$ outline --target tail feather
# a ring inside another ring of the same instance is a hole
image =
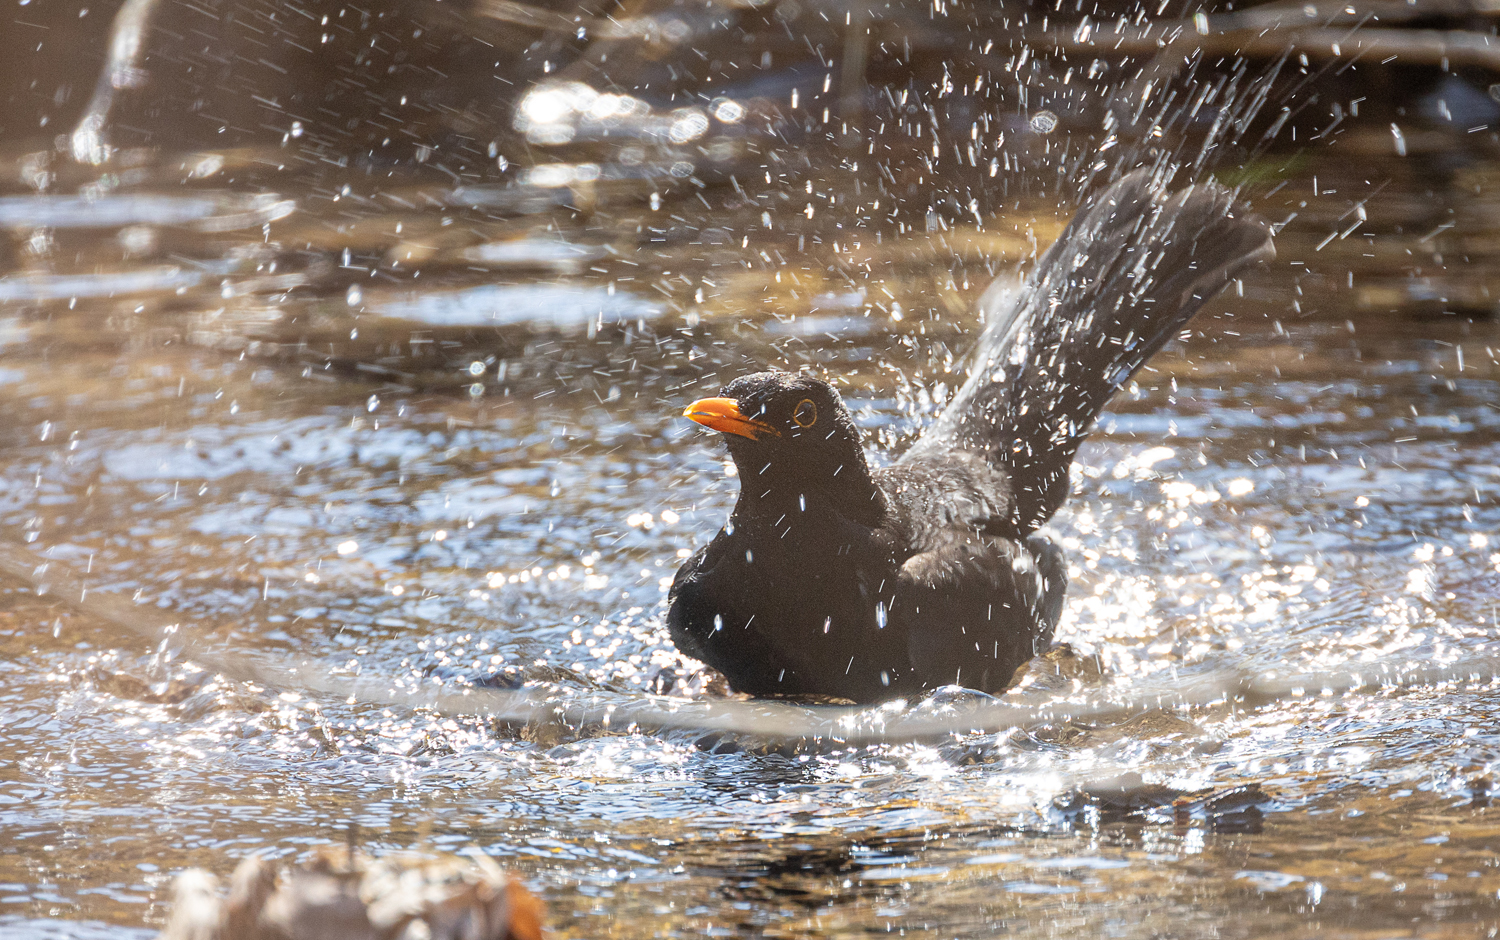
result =
[[[1239,271],[1276,253],[1264,221],[1237,211],[1231,193],[1215,183],[1199,184],[1168,195],[1142,170],[1119,180],[1077,214],[1056,243],[1042,257],[1013,306],[994,320],[982,336],[973,357],[969,378],[946,409],[902,460],[911,461],[958,449],[980,456],[1011,479],[1013,500],[1007,527],[1020,537],[1043,525],[1067,498],[1069,469],[1080,443],[1115,392]]]

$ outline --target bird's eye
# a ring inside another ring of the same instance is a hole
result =
[[[796,407],[793,412],[793,421],[800,427],[806,428],[815,424],[817,420],[817,406],[809,399],[803,399]]]

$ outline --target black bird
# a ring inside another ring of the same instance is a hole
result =
[[[722,672],[734,690],[755,695],[837,698],[870,703],[952,684],[994,693],[1006,689],[1019,665],[1049,646],[1066,588],[1066,564],[1059,544],[1038,531],[1068,496],[1070,465],[1082,440],[1114,393],[1238,272],[1275,254],[1265,222],[1237,210],[1230,192],[1210,182],[1167,194],[1143,170],[1119,180],[1081,210],[1036,266],[1014,306],[994,318],[979,341],[966,383],[913,447],[891,466],[871,472],[850,413],[830,384],[804,374],[767,372],[744,376],[687,408],[683,415],[723,434],[742,486],[728,524],[679,569],[669,596],[668,629],[679,649]]]

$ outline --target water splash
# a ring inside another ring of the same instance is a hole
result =
[[[116,94],[120,90],[142,87],[147,77],[138,66],[144,47],[150,20],[159,0],[126,0],[112,22],[106,61],[97,80],[93,94],[70,138],[71,153],[77,162],[96,166],[107,162],[112,152],[108,139],[107,125]]]

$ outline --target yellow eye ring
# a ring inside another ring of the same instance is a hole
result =
[[[792,415],[792,419],[797,426],[804,428],[810,427],[816,423],[818,417],[816,404],[809,399],[802,399],[795,408]]]

